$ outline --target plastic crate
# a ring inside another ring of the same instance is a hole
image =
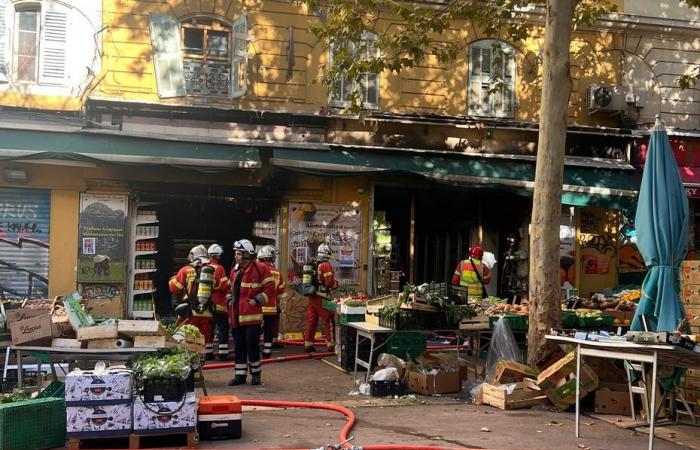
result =
[[[336,313],[338,304],[330,300],[324,299],[322,299],[322,307],[327,310]]]
[[[379,381],[371,380],[370,383],[370,395],[373,397],[402,396],[404,394],[404,390],[403,386],[400,381],[396,380],[392,381]]]
[[[512,330],[527,330],[529,321],[528,320],[528,316],[523,315],[507,314],[502,316],[504,316],[508,324]],[[496,323],[502,315],[497,316],[489,316],[489,325],[492,330]]]
[[[427,324],[430,320],[428,314],[432,316],[436,316],[439,314],[431,313],[426,313],[421,311],[401,310],[399,314],[389,317],[380,314],[379,321],[380,326],[398,330],[410,330],[425,329]]]
[[[64,399],[56,398],[42,398],[0,405],[0,450],[10,449],[15,450],[45,449],[65,446],[66,432],[66,412]]]
[[[562,324],[562,328],[569,329],[575,328],[577,324],[577,317],[574,311],[562,311],[561,316]]]
[[[65,385],[62,381],[54,380],[38,394],[37,398],[64,398],[65,394]]]
[[[143,388],[142,395],[144,403],[165,402],[177,402],[181,401],[187,391],[187,381],[180,378],[173,377],[171,378],[152,378],[143,380]]]
[[[351,322],[364,322],[365,318],[364,314],[341,314],[340,317],[340,323],[344,325]]]
[[[454,304],[459,305],[468,305],[468,288],[464,286],[460,286],[450,285],[447,289],[447,296]]]
[[[576,326],[584,328],[594,328],[604,326],[611,326],[614,320],[612,316],[602,315],[604,316],[590,317],[584,317],[576,316]]]

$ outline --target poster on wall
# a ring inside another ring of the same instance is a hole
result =
[[[614,260],[617,256],[617,242],[611,224],[617,222],[608,214],[614,214],[603,209],[583,209],[581,213],[580,237],[582,272],[588,275],[606,275],[611,273],[611,266],[614,265]]]
[[[26,298],[35,299],[48,297],[49,251],[49,235],[51,195],[49,190],[19,188],[0,188],[0,298],[21,300]]]
[[[126,221],[128,199],[127,195],[97,194],[81,194],[80,199],[78,281],[94,283],[117,283],[125,281],[126,269],[125,253]]]
[[[316,257],[317,248],[322,242],[329,245],[333,253],[330,261],[335,271],[335,277],[341,287],[358,286],[360,282],[360,249],[362,225],[360,208],[348,205],[305,203],[291,203],[289,207],[289,252],[290,256],[288,278],[293,285],[301,282],[302,267],[305,262]]]

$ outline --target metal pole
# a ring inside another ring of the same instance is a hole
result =
[[[656,409],[656,396],[657,384],[658,362],[658,352],[654,351],[653,357],[652,372],[652,383],[651,387],[652,391],[651,396],[651,403],[649,415],[650,422],[649,437],[649,450],[653,450]]]
[[[415,284],[415,274],[416,270],[415,263],[415,211],[416,207],[415,200],[415,194],[412,194],[411,198],[410,213],[409,243],[409,273],[408,275],[410,284]]]
[[[575,417],[575,435],[578,439],[580,436],[580,391],[581,369],[581,345],[578,343],[577,348],[576,362],[577,360],[576,369],[576,394]]]

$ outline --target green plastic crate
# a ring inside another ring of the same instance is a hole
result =
[[[64,398],[42,398],[0,405],[0,450],[21,450],[44,449],[65,446],[66,432],[66,416]]]
[[[614,320],[612,316],[602,315],[604,316],[592,317],[577,317],[577,326],[583,328],[594,328],[604,326],[611,326]]]
[[[528,320],[528,316],[523,315],[509,314],[504,314],[505,318],[512,331],[513,330],[527,330],[529,321]],[[499,319],[500,315],[498,316],[489,316],[489,325],[492,330]]]
[[[57,380],[53,380],[51,383],[38,394],[37,398],[65,398],[65,384]]]
[[[324,299],[322,299],[322,306],[323,308],[335,313],[337,310],[337,303],[334,302],[330,300]]]
[[[365,315],[363,314],[341,314],[340,317],[340,323],[344,325],[345,325],[351,322],[364,322],[365,320]]]
[[[571,329],[576,327],[577,323],[577,317],[575,312],[569,311],[562,311],[561,316],[562,323],[562,327],[566,329]]]

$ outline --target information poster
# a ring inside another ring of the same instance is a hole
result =
[[[294,203],[289,205],[289,253],[290,257],[288,278],[292,284],[300,284],[304,262],[315,257],[319,245],[325,243],[329,245],[332,251],[332,256],[330,260],[335,272],[335,277],[340,286],[346,287],[359,285],[360,279],[360,251],[362,226],[361,213],[359,208],[347,205],[304,203]]]
[[[128,200],[127,195],[95,194],[81,194],[80,200],[78,282],[105,283],[115,283],[124,282],[126,277],[125,245],[126,231],[126,220]]]

